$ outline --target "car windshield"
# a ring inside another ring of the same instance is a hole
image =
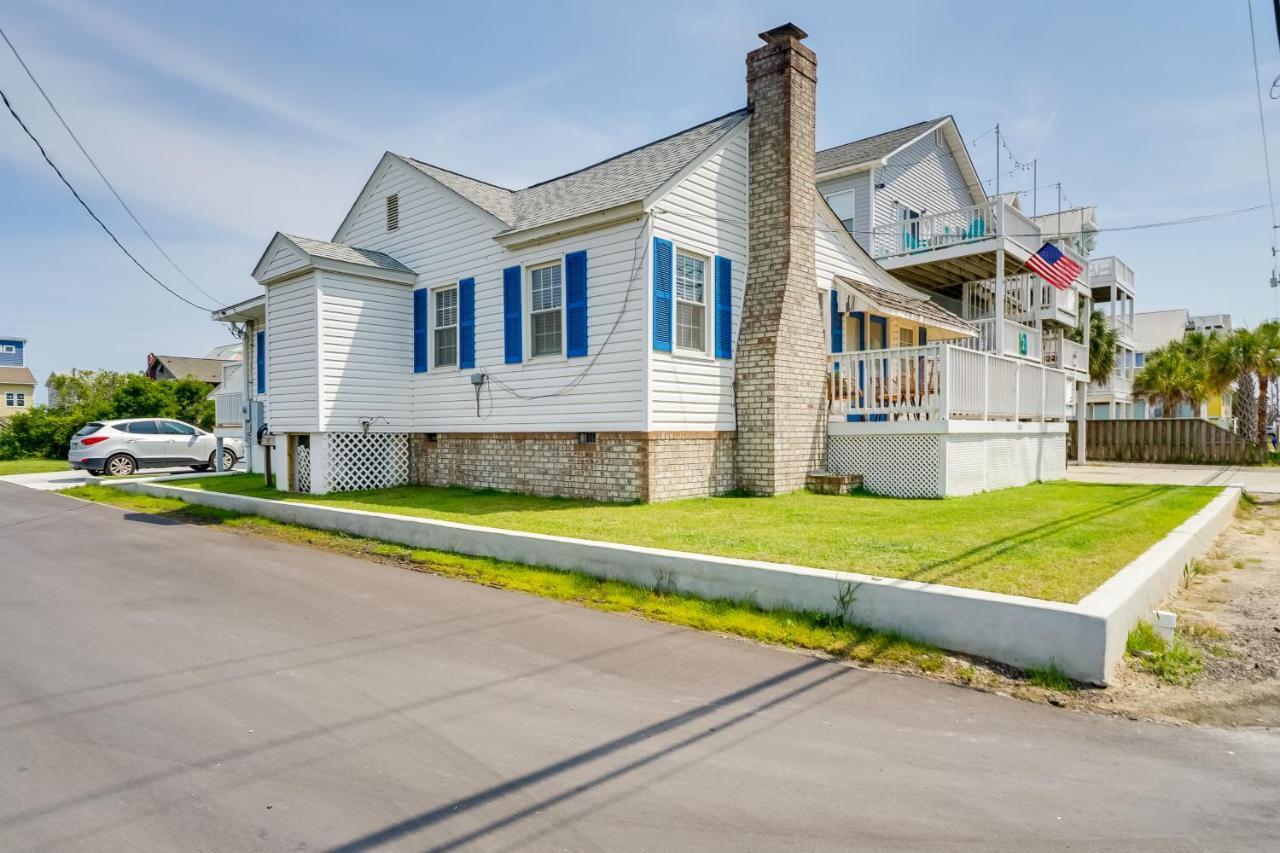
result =
[[[75,437],[81,437],[90,435],[96,432],[102,428],[104,424],[97,422],[93,422],[85,425],[78,431],[75,433]]]

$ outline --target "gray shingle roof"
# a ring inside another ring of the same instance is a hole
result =
[[[35,386],[36,382],[35,379],[29,368],[24,367],[0,367],[0,384],[29,385]]]
[[[409,157],[401,158],[485,210],[508,226],[508,231],[524,230],[642,200],[740,124],[750,113],[744,108],[616,156],[580,170],[519,190],[510,190],[467,177]]]
[[[929,300],[898,293],[873,285],[861,282],[842,276],[835,276],[836,280],[840,283],[888,313],[963,333],[972,336],[976,331],[973,326],[958,316]]]
[[[820,174],[838,169],[859,165],[879,159],[891,153],[946,119],[941,117],[900,128],[817,152],[816,171]]]
[[[222,366],[232,360],[228,360],[160,355],[153,355],[154,362],[148,366],[148,375],[154,378],[154,366],[162,365],[174,376],[178,378],[192,377],[215,385],[222,383]]]
[[[391,256],[379,251],[359,248],[331,242],[284,234],[287,239],[312,256],[399,272],[413,273],[413,271]]]

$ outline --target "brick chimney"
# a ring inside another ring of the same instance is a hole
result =
[[[808,473],[825,467],[825,376],[827,359],[819,290],[816,283],[814,221],[815,185],[816,55],[800,42],[807,35],[790,22],[760,35],[766,44],[747,55],[748,106],[752,111],[749,134],[749,247],[747,279],[735,364],[736,416],[736,468],[741,488],[769,496],[802,488]]]

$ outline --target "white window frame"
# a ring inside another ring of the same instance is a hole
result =
[[[705,254],[676,245],[672,261],[672,341],[673,351],[685,355],[708,356],[712,313],[710,306],[710,296],[713,285],[712,279],[713,275],[711,259]],[[703,272],[702,302],[698,303],[680,298],[677,277],[680,255],[702,262]],[[692,305],[700,305],[702,309],[702,346],[698,348],[680,346],[679,321],[679,307],[681,303]]]
[[[431,370],[459,370],[460,358],[460,292],[457,284],[448,284],[431,290],[428,297],[429,345],[429,362]],[[437,305],[438,295],[452,290],[455,294],[454,311],[454,323],[450,326],[439,326],[437,319]],[[454,359],[452,363],[441,363],[437,361],[437,335],[440,330],[454,328]]]
[[[918,333],[916,329],[901,325],[897,327],[897,333],[898,339],[897,344],[899,348],[913,347],[918,345]],[[905,332],[906,343],[903,342]]]
[[[5,392],[5,406],[9,408],[18,408],[25,407],[25,392]]]
[[[856,221],[856,195],[852,187],[848,187],[843,189],[835,190],[823,197],[839,220],[839,212],[835,210],[835,206],[830,200],[836,196],[847,195],[849,199],[850,216],[848,220],[849,225],[845,225],[845,220],[840,220],[841,224],[845,226],[846,230],[852,235]]]
[[[13,354],[17,352],[16,345],[10,344],[6,344],[4,345],[0,345],[0,353],[9,354]]]
[[[566,322],[566,282],[563,256],[552,260],[526,265],[524,279],[524,315],[523,322],[525,329],[525,356],[528,361],[538,361],[566,359]],[[533,297],[533,282],[535,271],[558,266],[560,272],[559,307],[535,312]],[[548,352],[535,355],[534,314],[548,314],[556,311],[560,314],[560,344],[558,352]]]

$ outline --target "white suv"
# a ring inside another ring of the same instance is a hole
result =
[[[214,435],[180,421],[156,418],[143,418],[92,422],[85,425],[72,438],[67,459],[73,469],[87,470],[91,475],[129,475],[143,468],[188,466],[197,471],[208,470],[215,467],[216,440]],[[244,449],[242,440],[225,438],[223,453],[223,470],[231,470],[243,455]]]

